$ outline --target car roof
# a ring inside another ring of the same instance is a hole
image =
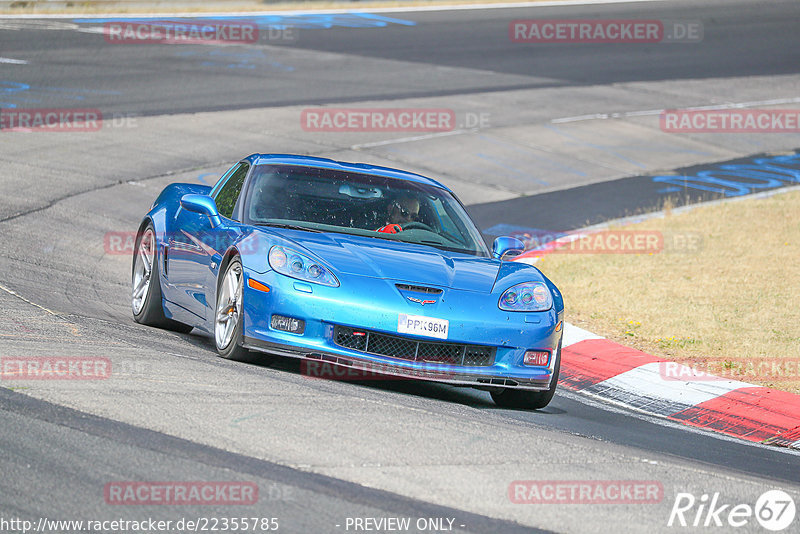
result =
[[[253,165],[268,164],[296,165],[369,174],[426,184],[452,192],[451,190],[435,180],[421,175],[397,169],[360,163],[341,162],[330,159],[310,156],[286,154],[253,154],[244,159]]]

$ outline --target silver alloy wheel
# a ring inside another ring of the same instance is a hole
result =
[[[155,258],[156,242],[154,234],[151,228],[147,228],[140,241],[136,253],[132,279],[132,306],[134,315],[138,316],[141,312],[148,294],[151,281],[151,274],[153,270],[153,263]]]
[[[215,323],[215,341],[218,349],[224,349],[230,344],[241,317],[242,308],[243,279],[241,266],[237,261],[230,265],[220,286],[217,304]]]

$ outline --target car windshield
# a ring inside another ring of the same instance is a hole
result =
[[[490,255],[479,233],[458,200],[446,190],[427,184],[368,174],[294,165],[258,165],[254,169],[245,210],[245,223],[257,225],[270,225],[349,234],[431,246],[448,251],[480,256]]]

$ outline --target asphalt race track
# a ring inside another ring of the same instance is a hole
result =
[[[291,25],[298,33],[250,44],[205,45],[113,44],[103,38],[104,19],[0,18],[0,108],[3,114],[28,109],[98,109],[105,120],[96,132],[0,131],[0,354],[4,357],[107,357],[113,369],[109,379],[88,381],[1,380],[0,400],[0,531],[3,519],[126,520],[240,517],[279,518],[280,532],[353,532],[353,518],[442,519],[408,531],[523,532],[654,532],[702,529],[667,525],[677,494],[718,495],[721,503],[753,505],[766,489],[783,489],[800,502],[800,454],[682,428],[567,391],[538,413],[498,409],[484,391],[405,381],[330,381],[304,377],[297,362],[266,358],[252,365],[218,359],[210,339],[145,328],[133,322],[130,310],[130,236],[160,190],[175,180],[211,184],[236,159],[254,152],[299,153],[400,167],[436,177],[456,191],[486,233],[498,225],[559,231],[660,208],[670,194],[687,203],[759,192],[752,183],[715,190],[653,178],[691,175],[726,164],[751,165],[757,159],[792,156],[800,146],[797,133],[743,134],[669,133],[659,129],[658,110],[708,105],[797,109],[800,102],[800,5],[795,1],[677,0],[578,6],[335,14],[264,18],[260,25]],[[639,44],[518,44],[508,39],[511,20],[534,19],[651,19],[702,23],[703,36],[698,42]],[[253,482],[260,490],[256,505],[118,506],[104,498],[104,486],[115,481],[205,481]],[[448,108],[459,124],[445,132],[321,132],[302,127],[301,112],[324,107]],[[516,480],[658,481],[663,497],[650,504],[513,504],[508,487]],[[736,532],[764,532],[755,517]],[[793,185],[788,177],[770,188]]]

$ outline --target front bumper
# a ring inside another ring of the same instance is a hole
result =
[[[324,363],[359,371],[362,375],[375,374],[485,388],[503,387],[541,391],[550,389],[561,333],[562,312],[515,313],[498,310],[495,296],[475,292],[446,289],[442,299],[435,304],[421,307],[405,300],[395,292],[394,281],[375,279],[342,280],[339,288],[305,284],[273,272],[255,273],[246,271],[246,277],[252,277],[271,288],[269,293],[252,289],[245,282],[244,309],[244,346],[248,349]],[[398,313],[419,314],[446,319],[450,322],[449,343],[493,347],[495,357],[490,365],[454,365],[386,356],[358,351],[335,343],[336,325],[369,330],[420,342],[440,342],[424,336],[402,335],[397,333]],[[270,325],[273,313],[306,321],[302,335],[273,329]],[[548,366],[526,366],[522,362],[526,350],[550,350]]]
[[[544,391],[550,389],[551,375],[538,379],[534,378],[509,376],[505,377],[488,374],[472,373],[445,370],[438,366],[434,368],[429,365],[425,367],[417,366],[413,368],[395,360],[387,363],[375,362],[372,358],[366,359],[358,358],[351,355],[343,356],[327,352],[312,352],[301,347],[270,342],[252,338],[245,338],[243,346],[248,349],[278,355],[317,361],[358,371],[355,375],[348,375],[349,379],[370,378],[376,375],[440,382],[458,385],[477,387],[497,387],[525,389],[536,391]],[[321,374],[317,369],[308,373],[314,376]],[[334,372],[331,376],[338,376]]]

